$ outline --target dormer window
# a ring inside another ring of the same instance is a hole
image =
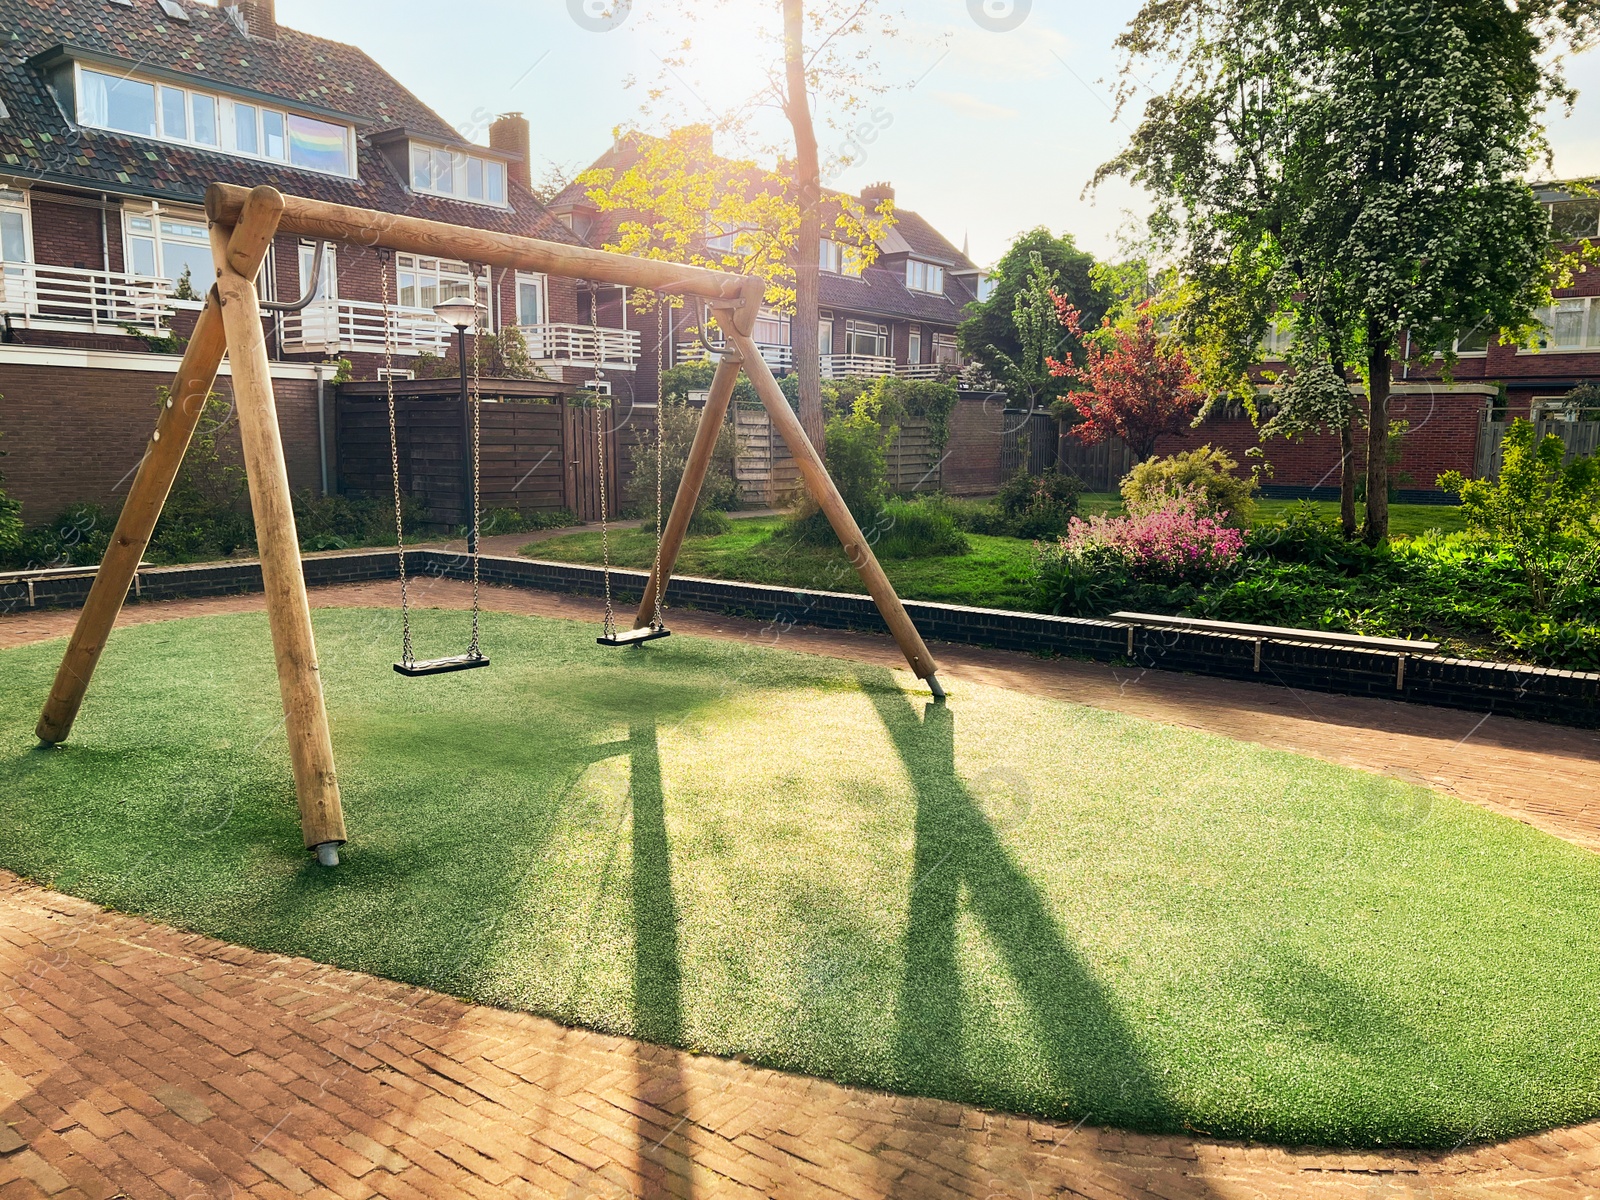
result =
[[[938,294],[944,294],[944,269],[934,264],[909,258],[906,264],[906,285],[910,290]]]
[[[301,169],[348,177],[353,176],[353,129],[349,126],[276,107],[183,86],[103,72],[80,64],[76,68],[77,117],[81,125],[229,153],[237,156],[285,163]]]
[[[828,238],[822,238],[819,243],[819,268],[824,272],[859,277],[864,269],[859,251],[853,247],[844,245]]]
[[[410,147],[411,183],[413,190],[470,202],[506,207],[506,168],[503,162],[455,150],[413,142]]]

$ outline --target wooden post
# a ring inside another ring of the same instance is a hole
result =
[[[219,275],[217,287],[226,334],[261,567],[305,846],[318,849],[323,862],[338,861],[332,851],[346,836],[288,481],[275,406],[268,355],[254,283],[235,269],[231,249],[271,238],[279,213],[247,207],[231,237],[223,227],[212,226],[213,252]]]
[[[45,744],[58,744],[68,738],[93,673],[122,606],[213,386],[227,344],[216,291],[210,290],[149,442],[36,727],[36,734]],[[271,235],[241,244],[240,272],[253,278],[271,241]],[[251,204],[265,211],[282,208],[282,197],[267,187],[259,200],[251,192]]]
[[[719,322],[742,357],[744,370],[756,387],[772,423],[788,444],[810,495],[825,514],[916,676],[927,681],[937,698],[944,694],[936,678],[937,666],[824,465],[751,338],[729,322],[724,325],[719,312]]]
[[[719,361],[674,500],[670,516],[663,528],[658,558],[660,577],[659,585],[654,567],[634,622],[635,630],[649,625],[654,618],[657,587],[664,593],[669,582],[697,503],[740,370],[740,358],[729,350]],[[662,413],[658,408],[657,417],[659,436]]]

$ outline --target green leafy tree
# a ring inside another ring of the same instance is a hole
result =
[[[986,300],[972,303],[956,333],[962,353],[979,361],[1007,392],[1012,404],[1026,408],[1046,407],[1070,390],[1071,382],[1049,374],[1042,357],[1082,359],[1083,348],[1059,322],[1049,290],[1066,297],[1083,314],[1087,327],[1097,326],[1111,304],[1111,291],[1096,279],[1094,256],[1077,248],[1070,235],[1056,236],[1042,226],[1025,234],[1014,243],[989,274],[994,289]]]
[[[1299,321],[1287,357],[1288,370],[1273,394],[1274,413],[1259,427],[1262,442],[1276,436],[1294,440],[1312,433],[1335,433],[1340,439],[1341,528],[1346,540],[1357,536],[1355,459],[1356,433],[1364,418],[1346,378],[1342,352],[1336,350],[1314,320]]]
[[[1191,500],[1198,511],[1208,515],[1226,515],[1228,524],[1248,529],[1259,484],[1255,476],[1244,477],[1237,474],[1238,464],[1225,449],[1207,446],[1141,462],[1122,480],[1121,491],[1128,512],[1137,516],[1156,512],[1179,500]]]
[[[1185,280],[1212,293],[1275,268],[1230,327],[1237,333],[1272,310],[1317,322],[1340,368],[1350,365],[1367,384],[1368,418],[1366,539],[1374,545],[1388,536],[1388,404],[1392,367],[1404,344],[1435,347],[1476,326],[1525,329],[1552,284],[1548,217],[1524,179],[1543,142],[1541,115],[1550,101],[1572,98],[1560,66],[1560,51],[1593,40],[1600,8],[1570,0],[1531,0],[1507,6],[1474,0],[1349,0],[1329,6],[1294,0],[1147,0],[1117,42],[1126,57],[1122,98],[1131,100],[1148,59],[1161,63],[1171,83],[1149,101],[1128,147],[1096,176],[1127,175],[1155,196],[1151,239],[1172,254]]]
[[[1499,480],[1466,480],[1460,472],[1448,472],[1438,477],[1438,487],[1459,494],[1469,528],[1508,549],[1523,570],[1538,610],[1547,608],[1562,561],[1570,554],[1587,550],[1600,533],[1600,465],[1593,457],[1580,457],[1564,465],[1565,445],[1555,434],[1537,438],[1534,424],[1517,418],[1506,432]]]
[[[22,544],[23,526],[21,517],[22,507],[21,502],[9,496],[2,486],[0,488],[0,561],[9,561],[19,553]],[[0,485],[4,483],[4,475],[0,472]],[[5,452],[0,451],[0,457],[5,457]]]
[[[719,429],[705,481],[699,493],[689,529],[692,534],[722,532],[727,524],[723,511],[737,507],[739,499],[738,485],[734,473],[736,445],[733,423],[726,419]],[[661,423],[661,501],[664,516],[670,510],[687,465],[688,457],[703,411],[686,403],[667,401],[658,412]],[[626,507],[630,514],[652,520],[657,510],[656,438],[647,436],[635,444],[631,450],[632,473],[625,490]]]

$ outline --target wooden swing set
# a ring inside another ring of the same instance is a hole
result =
[[[206,208],[217,279],[207,298],[36,727],[40,742],[52,746],[66,740],[226,354],[231,364],[234,394],[304,843],[325,865],[334,865],[346,833],[325,706],[255,279],[277,233],[615,284],[701,299],[709,304],[726,340],[634,624],[635,632],[660,627],[661,601],[689,525],[740,370],[744,370],[794,456],[807,491],[829,520],[913,671],[941,698],[936,664],[751,337],[765,287],[759,279],[283,195],[274,188],[213,184],[206,192]]]

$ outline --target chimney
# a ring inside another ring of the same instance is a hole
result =
[[[895,190],[890,182],[881,182],[864,187],[860,194],[860,198],[865,208],[870,212],[876,211],[880,203],[886,200],[893,204],[895,197]]]
[[[275,13],[275,0],[239,0],[235,6],[248,36],[265,40],[276,40],[278,36],[278,28]]]
[[[489,144],[491,148],[520,156],[519,160],[507,164],[508,174],[511,180],[526,189],[531,187],[530,158],[530,126],[528,120],[519,112],[510,112],[498,116],[491,125],[489,131]]]

